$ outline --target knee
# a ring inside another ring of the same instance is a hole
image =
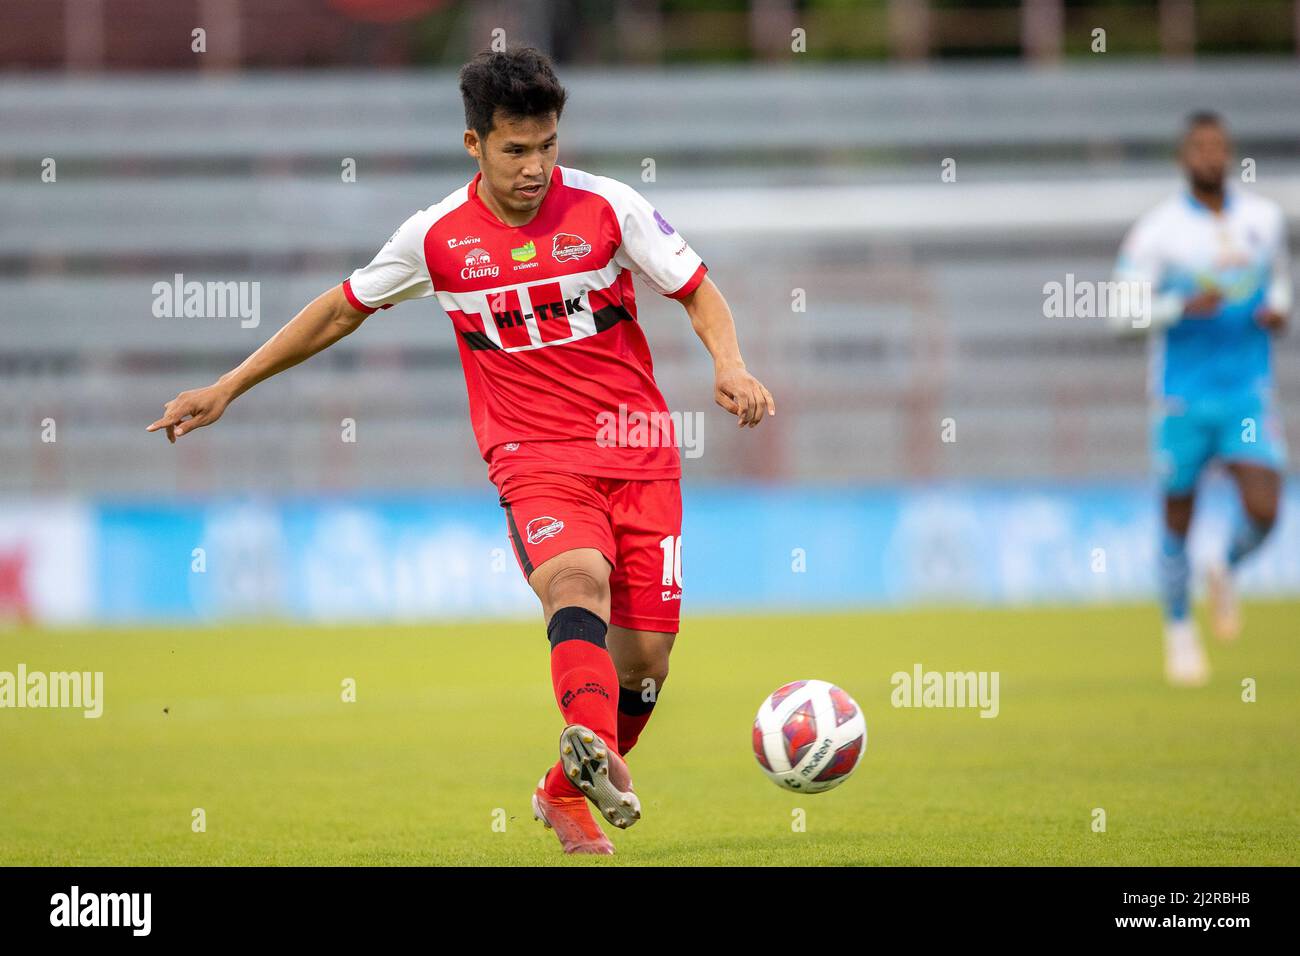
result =
[[[1165,526],[1172,533],[1181,537],[1185,537],[1189,531],[1192,517],[1193,507],[1192,498],[1168,498],[1165,505]]]
[[[578,606],[594,609],[600,608],[608,602],[609,596],[608,580],[599,576],[586,568],[578,566],[560,568],[547,582],[543,598],[550,611],[569,606]]]
[[[1278,503],[1275,499],[1246,502],[1244,509],[1248,518],[1262,533],[1266,534],[1270,532],[1276,523],[1278,515]]]
[[[665,683],[669,672],[667,650],[659,654],[621,666],[618,674],[620,686],[630,690],[641,692],[651,690],[656,696]]]
[[[650,688],[656,694],[666,681],[669,673],[669,659],[673,644],[673,636],[656,635],[651,639],[642,639],[636,642],[632,653],[623,652],[615,655],[620,685],[625,688],[642,692]]]

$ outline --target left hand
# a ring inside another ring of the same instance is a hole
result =
[[[718,405],[730,413],[737,415],[739,427],[755,427],[766,415],[775,415],[775,403],[769,391],[741,365],[718,369],[715,378],[715,400]]]
[[[1270,308],[1264,307],[1257,312],[1255,318],[1258,325],[1271,332],[1283,332],[1288,324],[1288,315]]]

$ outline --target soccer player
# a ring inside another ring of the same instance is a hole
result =
[[[646,726],[666,679],[682,597],[680,459],[666,404],[654,381],[650,351],[637,319],[633,273],[652,291],[679,301],[714,362],[714,400],[747,428],[776,413],[773,398],[742,361],[730,310],[699,257],[665,217],[628,185],[557,164],[557,127],[567,96],[546,56],[531,48],[481,54],[464,66],[458,78],[467,120],[463,146],[480,168],[473,180],[405,221],[369,264],[314,300],[243,363],[210,386],[180,393],[148,429],[165,431],[170,441],[218,420],[230,402],[258,383],[307,359],[357,329],[370,314],[407,300],[434,297],[449,319],[463,366],[473,431],[500,500],[516,559],[541,603],[549,640],[551,679],[564,724],[557,759],[533,794],[534,815],[555,832],[568,853],[610,854],[614,847],[589,813],[589,799],[615,827],[630,827],[641,815],[625,758]]]
[[[1189,608],[1190,570],[1187,545],[1198,477],[1211,460],[1221,460],[1236,483],[1242,504],[1223,558],[1208,569],[1206,584],[1212,628],[1225,641],[1237,637],[1240,621],[1233,579],[1242,562],[1259,548],[1276,522],[1286,451],[1271,371],[1271,337],[1285,329],[1292,303],[1284,215],[1274,202],[1226,185],[1233,149],[1223,120],[1211,112],[1198,112],[1187,119],[1179,155],[1188,188],[1142,216],[1123,240],[1115,278],[1149,284],[1149,305],[1134,315],[1112,317],[1117,327],[1144,331],[1150,335],[1153,452],[1164,495],[1164,518],[1159,549],[1158,571],[1165,624],[1166,677],[1174,685],[1195,686],[1207,682],[1210,668]]]

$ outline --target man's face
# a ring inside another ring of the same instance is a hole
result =
[[[492,129],[483,140],[471,129],[465,132],[465,145],[471,156],[478,160],[482,174],[481,183],[501,207],[514,213],[525,214],[535,211],[541,204],[549,187],[552,172],[557,156],[557,120],[554,113],[541,117],[509,117],[497,110]]]
[[[1181,151],[1181,164],[1190,183],[1196,188],[1208,191],[1221,190],[1231,154],[1231,144],[1225,131],[1218,125],[1205,123],[1195,126],[1185,137]]]

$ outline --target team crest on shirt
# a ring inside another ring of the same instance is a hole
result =
[[[537,544],[544,540],[555,536],[564,530],[564,522],[551,516],[542,516],[528,521],[525,531],[530,544]]]
[[[555,259],[561,262],[582,257],[590,253],[592,246],[579,236],[565,233],[557,233],[553,239],[552,255]]]

